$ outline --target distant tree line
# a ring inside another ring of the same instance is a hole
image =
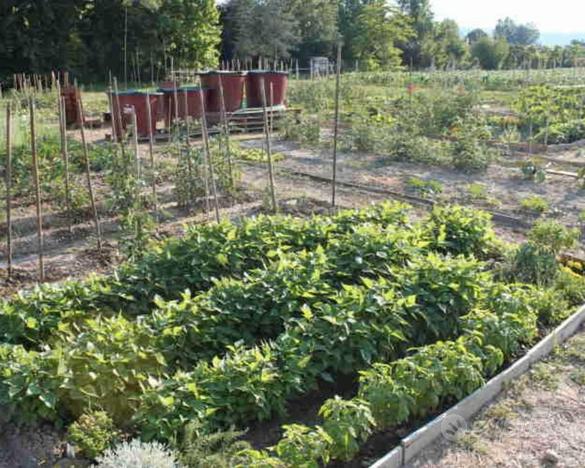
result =
[[[221,30],[219,13],[214,0],[0,0],[0,78],[8,79],[14,72],[45,73],[52,70],[70,70],[77,76],[86,80],[107,81],[110,72],[121,80],[127,75],[130,80],[138,75],[146,77],[169,66],[171,56],[177,65],[192,67],[215,66],[218,62]]]
[[[176,68],[216,67],[220,60],[258,63],[259,58],[271,60],[298,60],[303,67],[311,56],[334,57],[337,42],[343,43],[343,58],[346,64],[358,64],[361,70],[390,70],[401,67],[446,69],[480,67],[484,69],[513,68],[568,67],[585,58],[585,42],[575,41],[567,46],[546,47],[538,44],[539,32],[533,25],[516,23],[509,18],[499,20],[492,35],[477,28],[463,37],[456,22],[448,19],[437,22],[428,0],[227,0],[217,5],[215,0],[2,0],[0,4],[0,79],[17,72],[41,73],[57,69],[66,69],[85,80],[106,81],[110,72],[119,79],[158,76],[170,67],[171,57]]]

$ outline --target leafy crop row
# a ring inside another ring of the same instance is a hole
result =
[[[317,467],[332,460],[350,460],[357,454],[361,445],[374,431],[395,427],[411,418],[424,416],[447,402],[461,399],[483,384],[486,378],[494,374],[504,361],[514,355],[522,345],[531,343],[537,336],[537,322],[546,305],[541,304],[537,288],[497,285],[489,293],[484,305],[492,309],[477,308],[462,318],[463,334],[455,340],[441,341],[412,350],[410,356],[388,363],[380,361],[361,373],[358,395],[349,401],[336,397],[325,402],[320,411],[322,425],[310,427],[296,424],[284,426],[284,436],[275,446],[265,451],[248,450],[242,456],[243,466],[298,466]]]
[[[92,278],[82,281],[71,281],[59,286],[48,285],[3,301],[0,305],[0,342],[18,343],[39,346],[56,327],[97,313],[112,315],[119,313],[131,316],[149,313],[157,296],[167,300],[178,299],[187,289],[194,293],[206,290],[218,279],[224,277],[242,278],[249,270],[262,267],[278,250],[291,252],[312,249],[348,232],[356,225],[367,222],[383,225],[406,226],[408,207],[400,204],[383,204],[367,210],[343,212],[334,217],[318,217],[304,221],[288,217],[259,217],[236,225],[226,222],[212,226],[208,225],[192,227],[184,238],[167,240],[154,247],[140,260],[123,265],[113,276]]]

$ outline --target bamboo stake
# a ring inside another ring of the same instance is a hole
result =
[[[110,112],[110,118],[112,129],[112,141],[116,144],[118,139],[117,136],[117,132],[116,119],[114,111],[113,98],[113,92],[111,84],[108,89],[108,101]]]
[[[270,92],[270,134],[272,139],[273,134],[274,126],[273,128],[274,118],[274,93],[273,84],[271,81],[269,86]]]
[[[220,105],[221,117],[224,132],[226,153],[228,161],[228,166],[230,182],[231,189],[235,188],[235,184],[233,170],[233,165],[231,153],[230,142],[230,137],[229,126],[227,120],[224,92],[222,78],[220,74],[219,79]],[[199,93],[203,94],[202,89]]]
[[[122,156],[124,156],[124,128],[122,122],[122,112],[121,105],[119,97],[119,92],[117,80],[117,77],[114,77],[114,89],[117,109],[116,114],[117,123],[116,124],[117,129],[119,132],[121,148],[122,148]]]
[[[154,211],[158,220],[158,205],[157,201],[156,178],[156,168],[154,154],[154,132],[152,124],[152,113],[150,96],[147,92],[146,99],[147,116],[149,124],[149,152],[151,168],[152,176],[152,191]]]
[[[190,210],[192,206],[193,196],[192,184],[193,178],[193,170],[191,156],[190,132],[189,123],[189,118],[188,97],[187,90],[185,89],[183,90],[184,104],[184,111],[186,131],[186,142],[187,154],[188,176],[189,181],[188,190],[189,202],[188,206]]]
[[[210,149],[209,144],[209,138],[207,126],[207,121],[205,111],[205,103],[203,97],[203,93],[200,93],[200,98],[202,113],[201,121],[202,133],[204,145],[204,152],[207,164],[209,171],[209,176],[211,180],[211,184],[212,192],[214,200],[214,205],[216,220],[219,224],[220,220],[219,205],[218,200],[217,189],[215,180],[214,171],[211,159]]]
[[[174,59],[175,58],[171,57],[171,75],[173,82],[173,87],[174,93],[173,91],[174,105],[174,117],[175,123],[178,119],[178,97],[177,82],[175,73],[174,68]]]
[[[80,129],[86,174],[88,189],[96,232],[98,250],[102,252],[102,243],[101,228],[91,179],[91,173],[89,157],[84,125],[84,120],[82,117],[80,124]],[[83,104],[82,104],[81,95],[78,104],[78,109],[81,116],[83,116]]]
[[[38,252],[39,281],[43,282],[45,278],[43,253],[44,249],[43,235],[42,214],[40,183],[39,170],[37,155],[36,140],[35,113],[35,105],[32,96],[29,100],[30,123],[31,139],[31,148],[33,177],[35,192],[37,227]]]
[[[65,177],[65,190],[66,208],[68,223],[68,229],[71,234],[73,230],[72,224],[73,222],[73,217],[71,204],[70,181],[68,146],[66,134],[65,107],[65,101],[63,97],[59,97],[59,112],[61,144],[61,151],[64,165]]]
[[[340,87],[341,61],[341,43],[338,43],[337,53],[336,76],[335,104],[334,131],[333,153],[332,196],[332,206],[336,207],[336,188],[337,166],[337,150],[339,126],[339,109]]]
[[[9,102],[6,108],[6,152],[7,156],[6,161],[6,213],[7,235],[7,267],[8,279],[11,279],[13,270],[12,263],[12,225],[11,210],[12,200],[11,196],[12,180],[12,152],[11,137],[12,133],[11,126],[11,113],[12,115],[11,103]]]
[[[262,77],[260,80],[261,93],[264,119],[264,126],[266,141],[266,147],[269,177],[269,183],[271,198],[273,212],[277,213],[278,209],[275,192],[274,172],[273,168],[271,140],[266,103],[266,93],[264,80]]]
[[[134,107],[132,107],[132,116],[131,114],[133,133],[133,143],[135,164],[136,174],[137,179],[140,180],[141,176],[141,167],[139,155],[138,136],[138,132],[136,111]]]

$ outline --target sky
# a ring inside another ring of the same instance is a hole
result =
[[[533,0],[491,0],[485,1],[463,0],[430,0],[436,19],[450,18],[456,20],[463,30],[469,30],[477,27],[488,30],[492,30],[498,19],[508,16],[520,23],[534,23],[541,32],[541,42],[547,44],[566,44],[572,39],[585,39],[585,0],[557,0],[553,1]]]

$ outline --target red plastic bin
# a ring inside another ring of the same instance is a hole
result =
[[[162,93],[148,93],[130,90],[117,93],[112,93],[112,103],[114,115],[116,132],[118,139],[122,138],[123,131],[125,132],[130,122],[124,115],[129,109],[134,108],[136,113],[137,125],[137,133],[139,137],[148,137],[150,133],[150,127],[148,119],[147,98],[150,98],[151,114],[151,122],[153,134],[156,130],[156,125],[158,118],[158,112],[159,100],[162,96]],[[118,112],[118,101],[121,108],[122,129],[118,128],[118,122],[117,118]]]
[[[264,83],[266,100],[266,105],[270,107],[270,87],[272,83],[273,95],[273,106],[285,105],[288,86],[288,72],[255,70],[248,72],[246,80],[246,89],[247,107],[252,108],[262,107],[262,99],[261,80],[264,79]]]
[[[178,89],[176,93],[177,99],[177,114],[180,119],[184,119],[187,114],[190,118],[198,119],[202,117],[202,110],[200,93],[203,93],[204,102],[206,102],[209,89],[192,86],[185,86]],[[174,119],[175,109],[175,92],[174,88],[159,88],[159,91],[163,93],[164,106],[163,107],[165,125],[169,128],[172,120]],[[187,109],[185,109],[185,92],[187,95]]]
[[[220,71],[211,71],[200,75],[202,87],[208,89],[206,113],[217,113],[221,112],[221,104],[219,84],[220,78],[222,83],[226,112],[234,112],[242,107],[245,83],[246,79],[246,72]]]

